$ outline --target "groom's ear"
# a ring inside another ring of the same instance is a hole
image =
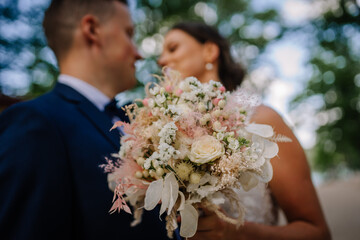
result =
[[[207,62],[212,63],[216,61],[219,57],[220,51],[219,46],[212,42],[205,42],[203,48],[204,60]]]
[[[86,43],[91,45],[94,44],[98,44],[100,40],[99,31],[99,20],[96,16],[89,14],[88,14],[83,17],[82,17],[80,26],[81,32],[86,42]]]

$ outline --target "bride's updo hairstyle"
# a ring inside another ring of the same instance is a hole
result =
[[[178,29],[188,34],[202,44],[207,42],[211,42],[215,44],[219,47],[220,52],[218,60],[218,74],[221,81],[227,90],[231,91],[236,89],[242,83],[245,73],[244,69],[237,63],[233,59],[230,53],[230,49],[228,41],[218,33],[216,29],[203,23],[197,22],[183,22],[177,24],[172,27],[172,30]]]

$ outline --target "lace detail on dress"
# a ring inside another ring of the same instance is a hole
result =
[[[276,225],[277,221],[277,212],[278,210],[271,197],[270,189],[268,189],[266,184],[260,182],[256,187],[247,192],[242,189],[234,189],[235,192],[238,193],[240,199],[245,209],[245,221],[252,222],[260,223],[270,225]],[[235,217],[231,212],[231,207],[227,201],[222,207],[230,216]]]

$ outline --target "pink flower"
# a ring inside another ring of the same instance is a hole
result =
[[[221,99],[217,98],[216,97],[213,101],[213,103],[216,107]]]
[[[218,89],[222,92],[226,92],[224,91],[226,90],[224,86],[222,86]]]
[[[167,85],[169,86],[165,86],[167,87],[165,88],[166,92],[171,93],[173,89],[171,85]]]
[[[144,98],[142,102],[144,106],[148,106],[148,100],[150,99],[146,98],[145,99]]]
[[[117,123],[116,121],[110,130],[111,132],[114,128],[115,129],[118,127],[122,127],[122,126],[124,127],[123,130],[126,134],[130,134],[133,135],[133,132],[136,127],[135,126],[125,122],[119,121],[117,121]]]
[[[179,96],[184,92],[180,89],[178,89],[175,94],[177,95],[175,96]]]

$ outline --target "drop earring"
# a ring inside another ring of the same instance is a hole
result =
[[[213,64],[211,63],[206,63],[205,68],[205,69],[209,71],[213,69]]]

